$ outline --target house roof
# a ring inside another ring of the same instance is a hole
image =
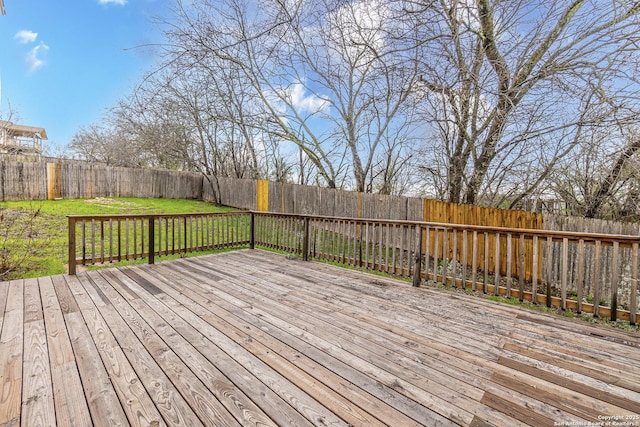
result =
[[[6,129],[12,136],[19,137],[36,137],[42,140],[48,140],[47,135],[45,129],[40,127],[35,127],[15,124],[11,122],[7,121],[0,121],[0,129]],[[4,0],[0,0],[1,3]]]

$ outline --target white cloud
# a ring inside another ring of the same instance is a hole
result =
[[[35,42],[37,38],[38,35],[39,34],[29,30],[21,30],[16,33],[14,37],[16,39],[21,43],[25,44]]]
[[[292,87],[289,94],[292,106],[297,110],[301,112],[315,113],[329,108],[329,103],[325,100],[313,94],[305,96],[306,89],[302,83],[295,83]]]
[[[127,0],[98,0],[98,3],[103,5],[110,4],[114,4],[123,6],[124,5],[127,3]]]
[[[36,46],[30,50],[26,57],[26,61],[29,66],[30,72],[34,72],[41,68],[41,67],[45,65],[45,61],[42,59],[42,55],[49,50],[49,46],[41,42]]]

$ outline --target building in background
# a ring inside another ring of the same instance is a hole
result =
[[[44,128],[21,125],[15,124],[9,121],[4,121],[0,120],[0,153],[9,154],[31,153],[42,154],[42,141],[48,139]]]

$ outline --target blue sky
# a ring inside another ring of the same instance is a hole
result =
[[[79,127],[99,122],[107,109],[115,105],[118,99],[130,93],[145,71],[150,70],[154,63],[153,45],[161,42],[162,38],[157,25],[152,22],[155,16],[166,15],[171,0],[4,0],[6,15],[0,15],[0,73],[1,79],[0,118],[7,118],[9,107],[16,112],[21,120],[12,120],[21,124],[46,128],[49,139],[44,145],[54,150],[69,143]]]

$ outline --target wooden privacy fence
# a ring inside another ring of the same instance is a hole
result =
[[[117,167],[99,163],[71,160],[47,158],[38,158],[27,161],[19,161],[10,156],[0,156],[0,201],[13,200],[50,200],[62,198],[129,197],[152,197],[198,199],[202,199],[203,176],[197,173],[174,171],[162,169]]]
[[[305,260],[312,258],[326,260],[412,279],[415,286],[426,280],[475,290],[593,314],[637,323],[639,237],[630,236],[434,223],[419,221],[398,221],[257,212],[240,212],[227,214],[151,215],[115,216],[69,216],[69,244],[70,274],[75,274],[75,264],[101,263],[124,259],[147,257],[152,264],[155,257],[171,253],[206,250],[222,247],[263,247],[300,255]],[[607,267],[603,253],[609,251],[613,266]],[[629,260],[629,267],[622,268],[622,260]],[[593,281],[592,286],[584,286],[590,276]],[[504,270],[502,264],[503,254],[507,254]]]

